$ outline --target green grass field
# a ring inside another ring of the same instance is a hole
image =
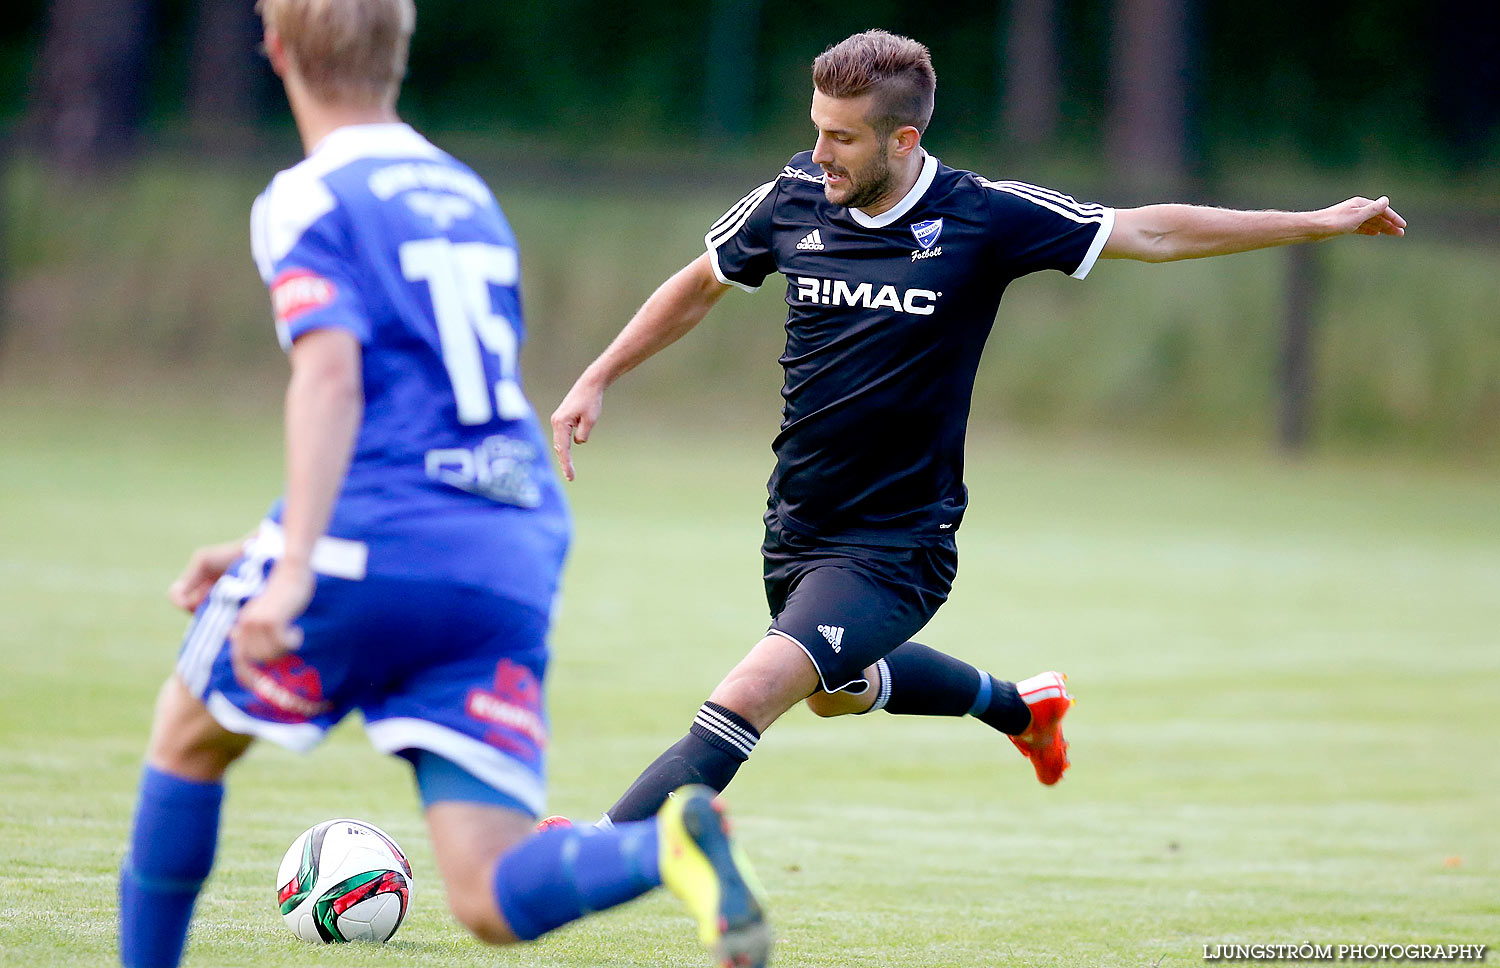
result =
[[[1177,966],[1202,964],[1205,943],[1500,942],[1500,486],[1492,473],[1345,462],[1292,466],[1254,458],[988,438],[971,446],[972,511],[961,536],[963,570],[952,599],[923,638],[1012,679],[1054,666],[1068,672],[1079,702],[1069,722],[1075,768],[1058,788],[1042,789],[1010,745],[978,723],[889,717],[821,721],[799,708],[771,731],[728,795],[740,831],[772,895],[782,966]],[[13,388],[0,393],[0,965],[106,965],[114,958],[114,883],[155,688],[170,668],[184,620],[167,607],[162,591],[193,544],[230,536],[253,524],[278,486],[279,440],[273,412],[129,397],[36,401]],[[688,432],[614,411],[579,457],[582,479],[571,489],[580,530],[554,643],[552,808],[591,819],[685,726],[699,701],[763,628],[756,527],[769,460],[766,434]],[[372,754],[351,722],[308,758],[260,747],[233,774],[217,870],[201,899],[189,965],[692,966],[706,963],[674,901],[655,895],[525,948],[493,952],[469,941],[447,914],[405,767]],[[376,821],[410,849],[418,883],[413,912],[394,942],[382,948],[312,949],[292,939],[275,912],[272,879],[283,849],[307,825],[340,814]]]

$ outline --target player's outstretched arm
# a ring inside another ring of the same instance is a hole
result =
[[[586,443],[601,411],[604,391],[620,377],[675,341],[697,325],[730,287],[717,280],[706,252],[664,282],[647,300],[606,349],[580,376],[551,417],[554,448],[565,478],[571,482],[575,476],[571,455],[571,445]]]
[[[312,330],[297,338],[290,351],[292,374],[286,395],[285,416],[286,479],[282,523],[286,546],[269,575],[264,590],[244,606],[231,632],[232,657],[238,675],[245,676],[249,663],[264,663],[275,659],[300,645],[300,635],[291,622],[303,612],[311,598],[314,582],[311,561],[314,545],[326,530],[349,463],[363,415],[362,359],[359,341],[348,331],[332,327]]]
[[[1325,209],[1305,212],[1242,211],[1178,204],[1164,204],[1117,210],[1113,230],[1101,253],[1102,258],[1129,259],[1148,262],[1165,262],[1222,255],[1290,244],[1317,241],[1346,234],[1404,236],[1406,221],[1391,208],[1388,197],[1371,200],[1359,196]]]

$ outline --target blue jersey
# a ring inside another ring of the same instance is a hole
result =
[[[252,245],[258,267],[271,293],[278,335],[284,349],[310,330],[334,326],[355,335],[362,347],[364,414],[347,475],[327,533],[361,548],[360,573],[477,585],[549,611],[570,530],[567,510],[534,412],[523,394],[517,360],[523,333],[516,240],[488,187],[468,168],[401,123],[345,126],[328,135],[305,160],[275,177],[252,211]]]

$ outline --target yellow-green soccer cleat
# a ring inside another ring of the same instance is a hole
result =
[[[762,968],[767,965],[772,941],[770,928],[765,916],[761,890],[747,859],[732,841],[711,788],[695,784],[674,791],[657,815],[659,838],[659,865],[663,883],[684,903],[698,924],[700,940],[723,968]]]

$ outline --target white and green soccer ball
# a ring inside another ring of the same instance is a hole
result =
[[[279,909],[291,931],[300,939],[314,943],[338,943],[356,941],[383,943],[395,934],[409,909],[413,884],[410,864],[396,842],[373,824],[353,819],[334,819],[317,824],[300,835],[286,852],[278,870],[276,886]]]

